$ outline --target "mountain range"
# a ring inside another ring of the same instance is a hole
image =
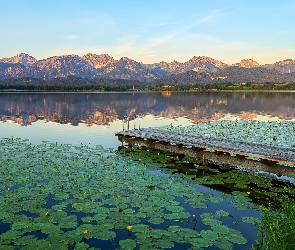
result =
[[[272,82],[276,83],[285,82],[295,82],[295,60],[288,59],[274,63],[275,64],[259,65],[254,59],[244,59],[237,63],[230,65],[206,56],[195,56],[183,63],[175,61],[169,62],[162,62],[150,64],[144,64],[126,57],[117,60],[107,54],[98,55],[89,53],[81,57],[77,55],[72,55],[54,56],[46,59],[38,60],[28,54],[22,53],[12,57],[0,59],[0,80],[13,78],[16,79],[26,77],[40,79],[47,81],[56,78],[64,78],[72,76],[88,79],[117,79],[134,80],[147,83],[156,84],[168,84],[175,85],[180,84],[203,83],[220,83],[263,82]]]

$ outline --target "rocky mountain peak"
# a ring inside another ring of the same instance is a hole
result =
[[[289,59],[285,59],[287,60],[280,61],[275,63],[272,67],[277,70],[283,73],[290,73],[295,72],[295,60]]]
[[[98,69],[110,64],[118,62],[112,57],[107,54],[103,54],[99,55],[89,53],[85,55],[82,58],[89,63],[95,68]]]
[[[124,68],[130,70],[135,71],[142,68],[142,67],[146,67],[143,64],[136,61],[128,58],[127,57],[123,57],[117,62],[117,66],[121,68]]]
[[[219,69],[227,66],[226,64],[222,62],[209,57],[203,56],[194,56],[194,57],[185,63],[184,62],[185,69],[184,71],[192,70],[197,71],[206,71],[213,72]]]
[[[238,63],[234,64],[233,66],[245,67],[246,68],[257,67],[261,66],[254,60],[253,59],[253,58],[249,59],[243,59]]]
[[[295,74],[295,60],[289,59],[272,64],[261,66],[252,59],[244,59],[239,63],[230,66],[222,62],[206,56],[195,56],[185,63],[181,63],[176,61],[168,62],[162,61],[158,63],[148,64],[144,64],[123,56],[120,60],[116,60],[107,54],[98,55],[89,53],[81,57],[77,55],[69,55],[55,56],[38,61],[33,57],[25,53],[21,53],[13,57],[0,59],[0,79],[30,77],[44,80],[48,80],[55,78],[69,77],[70,76],[84,78],[123,79],[137,80],[145,82],[170,76],[174,79],[179,73],[180,75],[187,73],[186,77],[190,77],[190,73],[194,77],[203,77],[204,83],[207,81],[232,81],[257,81],[255,82],[276,81],[288,82],[290,77]],[[249,78],[249,75],[255,75],[255,78]],[[282,73],[292,73],[283,76]]]
[[[34,64],[37,60],[33,57],[25,53],[21,53],[17,55],[9,58],[6,58],[0,59],[0,62],[11,63],[18,63],[22,64],[26,66]]]
[[[63,77],[72,76],[70,75],[77,76],[87,78],[92,78],[94,71],[94,67],[84,59],[77,55],[63,55],[61,56],[55,56],[45,59],[39,61],[34,65],[37,71],[37,77],[43,78],[45,81],[52,78]]]

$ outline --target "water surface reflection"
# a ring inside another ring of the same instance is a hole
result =
[[[138,113],[143,115],[150,114],[160,117],[172,118],[179,117],[186,117],[193,123],[203,122],[203,121],[222,118],[227,115],[237,115],[242,119],[254,119],[259,115],[264,115],[275,116],[284,120],[294,119],[295,115],[295,93],[267,92],[210,92],[206,93],[186,92],[148,92],[142,93],[137,93],[0,93],[0,119],[3,121],[11,120],[22,125],[29,125],[41,118],[55,123],[76,125],[83,123],[89,126],[95,125],[107,125],[127,115],[132,120]]]

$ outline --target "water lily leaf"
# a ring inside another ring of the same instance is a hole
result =
[[[83,217],[82,216],[81,221],[86,222],[92,222],[93,221],[93,217],[87,216],[88,217]]]
[[[103,220],[107,217],[107,214],[101,213],[97,213],[99,214],[95,214],[93,217],[93,219],[98,221]]]
[[[36,241],[34,241],[22,248],[25,249],[48,249],[50,247],[51,243],[51,242],[46,239],[40,239]]]
[[[22,234],[20,231],[16,230],[10,230],[6,232],[1,234],[0,237],[0,239],[7,240],[14,240],[19,238]]]
[[[16,222],[12,224],[11,228],[15,230],[22,229],[32,226],[32,222],[28,221],[19,221],[21,222]]]
[[[173,248],[174,247],[174,243],[172,241],[166,240],[160,240],[162,239],[159,240],[156,242],[158,247],[165,249]]]
[[[237,210],[247,210],[249,207],[247,204],[235,202],[233,205],[233,209],[234,208]]]
[[[130,239],[126,239],[124,240],[120,240],[119,243],[120,247],[125,250],[132,250],[136,248],[136,242],[134,240]]]
[[[181,212],[185,209],[183,207],[177,206],[167,206],[166,209],[172,212],[178,213],[176,212]]]
[[[206,238],[192,238],[190,241],[190,243],[194,246],[192,247],[196,247],[200,248],[212,246],[213,244],[211,240]]]
[[[11,214],[5,211],[0,211],[0,219],[2,219],[7,218],[11,216]]]
[[[26,245],[30,243],[38,240],[38,238],[36,236],[32,235],[25,235],[27,236],[22,236],[22,237],[14,241],[14,244],[17,245]]]
[[[209,200],[214,203],[220,203],[224,200],[220,197],[210,197]]]
[[[137,225],[133,225],[131,231],[134,232],[146,232],[150,229],[149,228],[147,225],[143,224],[135,224]]]
[[[199,216],[203,219],[213,219],[213,214],[211,213],[204,213]]]
[[[150,231],[145,231],[143,232],[139,232],[135,233],[136,238],[139,240],[143,240],[143,241],[147,240],[151,240],[150,236],[151,237]]]
[[[230,229],[230,231],[228,235],[228,240],[233,243],[240,244],[245,244],[247,243],[247,239],[242,235],[242,233],[234,229]]]
[[[97,238],[103,240],[111,240],[115,238],[116,237],[116,233],[112,231],[99,231],[101,232],[97,232],[95,236]]]
[[[242,221],[246,223],[253,224],[261,223],[260,222],[261,220],[255,217],[242,217]]]
[[[150,223],[155,224],[161,224],[165,221],[161,218],[154,217],[156,218],[151,218],[147,221]]]
[[[222,239],[215,241],[214,244],[217,248],[224,250],[230,250],[234,249],[234,247],[232,243],[224,239]]]
[[[204,239],[208,239],[209,240],[214,241],[218,239],[218,234],[215,232],[211,230],[202,230],[200,233],[200,234]]]
[[[167,231],[172,232],[177,232],[182,230],[183,229],[179,226],[169,226],[167,229]]]
[[[15,250],[15,247],[14,247],[10,245],[0,245],[0,250]]]
[[[221,210],[217,210],[216,213],[219,217],[225,216],[229,216],[229,213],[227,211]]]
[[[211,226],[212,231],[213,231],[219,234],[227,234],[231,231],[230,230],[227,226],[223,225],[213,225],[215,226]]]
[[[208,218],[204,218],[203,220],[202,218],[202,223],[205,225],[212,226],[210,227],[220,225],[222,224],[222,222],[216,219]]]
[[[177,234],[181,236],[181,237],[190,238],[197,237],[201,235],[196,231],[192,229],[188,228],[181,228],[178,232],[177,230]]]
[[[87,250],[89,246],[89,245],[83,242],[79,243],[77,243],[75,249],[78,250]]]
[[[163,235],[171,235],[169,234],[171,233],[166,230],[158,229],[154,229],[150,231],[150,235],[155,238],[159,238],[158,239],[162,238]]]

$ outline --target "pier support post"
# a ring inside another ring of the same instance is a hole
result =
[[[204,153],[202,159],[203,160],[203,164],[204,166],[208,166],[208,159],[206,159]]]

